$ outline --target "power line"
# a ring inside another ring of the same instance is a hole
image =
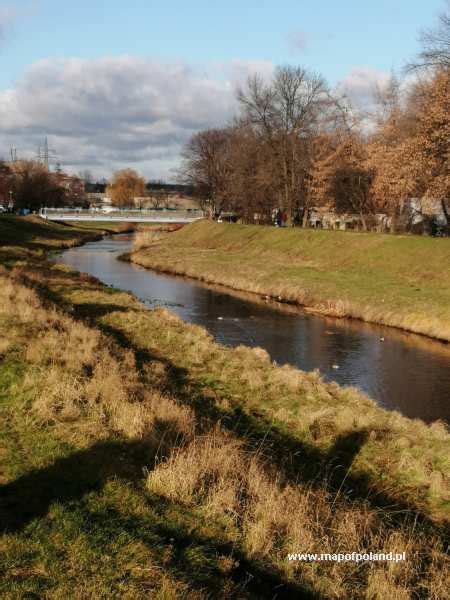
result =
[[[39,161],[45,165],[48,170],[49,168],[50,159],[56,160],[56,150],[49,148],[48,143],[48,139],[45,135],[44,145],[43,147],[39,146],[38,150],[38,154],[37,156]]]

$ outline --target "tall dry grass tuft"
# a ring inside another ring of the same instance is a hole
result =
[[[155,242],[161,239],[161,232],[154,230],[140,230],[135,233],[133,240],[133,251],[137,251],[141,249],[146,248],[150,246]]]
[[[7,316],[18,330],[26,324],[28,333],[22,340],[24,344],[24,358],[29,367],[22,385],[33,394],[33,414],[42,422],[52,425],[61,433],[67,432],[67,425],[71,423],[71,435],[85,440],[106,437],[115,431],[131,438],[141,438],[149,434],[157,438],[156,444],[160,447],[162,439],[180,442],[193,436],[195,427],[192,411],[188,407],[180,406],[169,397],[160,393],[157,385],[153,385],[150,370],[145,379],[137,368],[134,353],[119,347],[96,330],[76,320],[52,306],[44,306],[35,290],[23,285],[23,272],[17,271],[10,278],[4,270],[0,274],[0,316]],[[7,351],[13,342],[9,339],[1,344],[0,351]]]
[[[191,506],[202,504],[207,505],[209,513],[214,509],[233,513],[236,508],[237,497],[240,485],[242,462],[241,442],[217,431],[213,433],[195,438],[187,447],[175,449],[170,456],[148,475],[147,484],[151,491],[175,501]]]
[[[419,578],[419,587],[427,597],[438,600],[445,591],[446,582],[439,568],[439,561],[445,564],[446,559],[440,540],[424,537],[414,532],[414,524],[404,526],[402,531],[389,529],[380,519],[380,515],[363,503],[350,505],[343,497],[329,495],[322,490],[308,486],[283,483],[258,453],[246,451],[242,441],[215,428],[211,433],[194,438],[187,446],[175,449],[165,461],[160,462],[147,478],[147,487],[151,492],[200,512],[207,518],[218,518],[228,525],[231,536],[239,541],[248,556],[271,564],[288,578],[304,583],[328,597],[345,598],[410,598]],[[323,562],[287,562],[287,554],[293,552],[326,553],[345,553],[352,552],[406,552],[410,558],[407,562],[362,564]],[[430,563],[429,558],[431,551],[435,558]]]

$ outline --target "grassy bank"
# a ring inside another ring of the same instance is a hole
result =
[[[6,243],[0,232],[0,380],[1,530],[0,595],[7,597],[41,597],[216,598],[444,598],[448,587],[445,551],[449,512],[449,434],[441,424],[427,425],[381,409],[358,392],[322,382],[318,375],[274,366],[262,349],[220,347],[202,328],[184,323],[165,309],[147,310],[130,294],[102,286],[97,280],[44,261],[42,251],[68,242],[65,226],[49,225],[47,247],[41,222],[17,221],[17,237]],[[288,562],[287,552],[352,552],[406,552],[408,561],[395,563]],[[85,232],[73,231],[71,240],[83,241]],[[29,228],[26,240],[20,241],[23,222]]]
[[[235,289],[271,296],[300,304],[323,314],[342,317],[351,317],[397,327],[450,342],[450,240],[416,236],[395,236],[333,231],[320,231],[220,224],[203,221],[188,226],[173,235],[148,242],[146,249],[141,247],[129,257],[132,261],[150,268],[189,276],[211,283],[219,283]]]
[[[69,226],[73,226],[79,229],[88,230],[100,230],[106,233],[125,233],[137,231],[138,227],[135,223],[103,221],[82,221],[74,221],[66,222]]]
[[[44,220],[37,216],[19,217],[8,215],[0,215],[0,246],[3,252],[14,253],[12,246],[29,249],[41,254],[48,250],[72,247],[90,241],[100,239],[104,231],[101,227],[92,227],[88,228],[62,224]]]
[[[60,224],[69,226],[78,229],[92,231],[101,231],[106,234],[124,233],[139,232],[143,234],[147,232],[168,232],[180,229],[183,225],[177,224],[151,223],[115,222],[107,221],[84,221],[79,221],[61,222]]]

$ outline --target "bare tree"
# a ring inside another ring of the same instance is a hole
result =
[[[238,90],[238,99],[242,106],[247,117],[264,135],[273,152],[273,159],[279,163],[281,181],[283,189],[282,206],[292,216],[305,203],[306,193],[305,181],[309,163],[309,144],[324,105],[329,101],[326,85],[322,77],[301,67],[284,66],[277,69],[271,84],[265,84],[259,76],[251,77],[248,81],[246,90]]]
[[[78,177],[83,180],[87,185],[91,184],[94,182],[94,178],[91,170],[87,169],[84,170],[79,172]]]
[[[67,191],[45,167],[36,161],[22,161],[16,164],[12,170],[11,190],[14,194],[15,204],[17,208],[27,208],[31,210],[36,210],[44,206],[51,207],[63,206],[67,200]]]
[[[180,175],[183,182],[193,187],[201,202],[203,208],[211,210],[213,214],[221,210],[225,195],[225,182],[227,175],[227,157],[229,134],[227,129],[210,129],[195,134],[190,140],[182,152],[183,163]]]
[[[407,64],[407,70],[422,68],[450,68],[450,2],[447,0],[447,9],[439,15],[437,25],[433,28],[423,30],[420,35],[420,40],[422,47],[418,57],[418,61]]]
[[[149,196],[149,200],[151,204],[154,209],[159,209],[163,207],[165,208],[169,208],[170,204],[168,192],[163,189],[159,190],[152,190]]]

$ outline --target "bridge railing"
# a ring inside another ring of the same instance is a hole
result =
[[[45,208],[40,211],[40,214],[43,218],[51,220],[81,220],[108,221],[163,222],[189,222],[204,218],[204,212],[198,209],[187,209],[183,210],[165,209],[120,210],[108,211],[103,211],[100,209],[78,209],[56,208]]]

